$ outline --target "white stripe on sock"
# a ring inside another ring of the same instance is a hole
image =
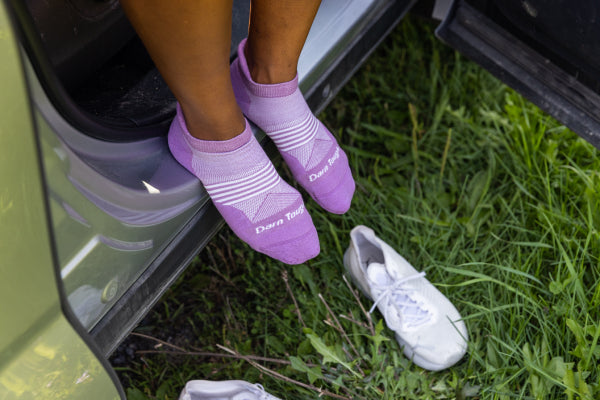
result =
[[[305,135],[294,142],[291,142],[283,146],[277,147],[281,151],[289,151],[295,149],[304,145],[308,143],[313,140],[316,135],[319,127],[319,123],[315,117],[315,122],[306,135]]]
[[[213,201],[227,205],[234,204],[261,194],[268,191],[279,183],[281,178],[270,162],[263,168],[244,178],[237,179],[231,182],[226,182],[204,185]]]
[[[286,133],[291,131],[295,131],[300,127],[308,124],[313,116],[311,113],[307,113],[307,116],[298,124],[282,129],[270,132],[269,135],[271,135],[278,136]]]
[[[270,182],[276,179],[278,176],[277,172],[273,169],[266,174],[258,179],[255,178],[248,182],[243,184],[240,184],[226,191],[220,190],[220,192],[216,193],[208,189],[207,190],[211,196],[213,200],[222,202],[226,199],[232,196],[237,196],[241,192],[247,193],[247,192],[255,189],[256,188],[264,186],[266,182]]]
[[[298,127],[294,130],[281,135],[274,135],[270,134],[272,138],[276,143],[277,145],[282,144],[286,144],[287,142],[295,140],[298,136],[303,137],[307,135],[311,130],[314,126],[316,122],[316,118],[312,118],[309,122]]]
[[[281,178],[277,175],[277,179],[270,185],[257,192],[249,194],[247,196],[239,198],[235,198],[230,201],[222,203],[225,205],[231,205],[247,200],[264,193],[269,191],[275,187],[280,183]]]
[[[302,128],[302,130],[298,129],[293,136],[288,137],[284,140],[280,140],[278,137],[273,139],[279,150],[284,151],[288,151],[294,149],[303,145],[309,142],[313,139],[316,134],[317,130],[319,126],[319,121],[313,117],[309,125]]]
[[[297,125],[292,128],[285,131],[281,131],[277,133],[269,133],[270,137],[275,141],[284,141],[291,137],[295,137],[299,133],[304,131],[311,126],[314,122],[314,118],[310,118],[300,123],[302,124]]]
[[[245,181],[237,181],[236,183],[226,186],[220,185],[222,186],[214,190],[214,187],[210,185],[206,186],[207,190],[213,196],[220,196],[224,194],[231,193],[239,190],[239,188],[244,188],[251,185],[258,184],[264,180],[276,174],[275,168],[270,168],[268,169],[263,169],[254,174],[248,176]]]
[[[225,187],[234,186],[239,183],[243,184],[253,177],[257,177],[264,176],[264,174],[268,172],[269,168],[273,165],[267,162],[264,167],[263,167],[257,171],[246,177],[239,178],[234,180],[217,183],[211,184],[205,184],[205,188],[213,190],[218,188]]]

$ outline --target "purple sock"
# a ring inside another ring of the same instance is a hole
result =
[[[274,142],[291,170],[296,180],[304,187],[314,200],[330,213],[343,214],[349,209],[355,186],[346,155],[330,132],[312,113],[298,87],[298,78],[279,84],[259,84],[254,82],[250,75],[244,55],[245,39],[238,46],[238,58],[231,64],[231,77],[236,98],[244,114],[266,133]]]
[[[238,236],[256,250],[288,264],[299,264],[316,256],[320,250],[317,233],[310,216],[305,208],[301,195],[284,181],[280,177],[254,136],[247,121],[244,132],[232,139],[224,141],[206,141],[195,138],[188,132],[182,112],[178,104],[177,114],[171,125],[168,136],[169,148],[178,162],[200,179],[216,207],[230,227]]]

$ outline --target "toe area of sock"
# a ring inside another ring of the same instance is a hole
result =
[[[310,230],[299,236],[281,243],[275,243],[268,246],[262,247],[258,250],[263,253],[286,264],[295,265],[301,264],[317,256],[320,252],[320,245],[316,229],[313,226]]]
[[[343,177],[335,188],[327,193],[323,194],[313,194],[313,199],[323,208],[327,211],[336,214],[344,214],[349,210],[355,189],[355,182],[348,167],[347,170]]]

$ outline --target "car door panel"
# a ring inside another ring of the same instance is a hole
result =
[[[37,137],[32,119],[32,115],[20,53],[4,4],[0,3],[0,103],[0,271],[3,285],[0,300],[0,399],[44,398],[59,399],[79,398],[94,399],[112,399],[125,398],[116,376],[103,356],[98,356],[97,350],[88,334],[73,315],[60,289],[62,282],[58,272],[53,250],[53,240],[49,223],[48,209]]]

